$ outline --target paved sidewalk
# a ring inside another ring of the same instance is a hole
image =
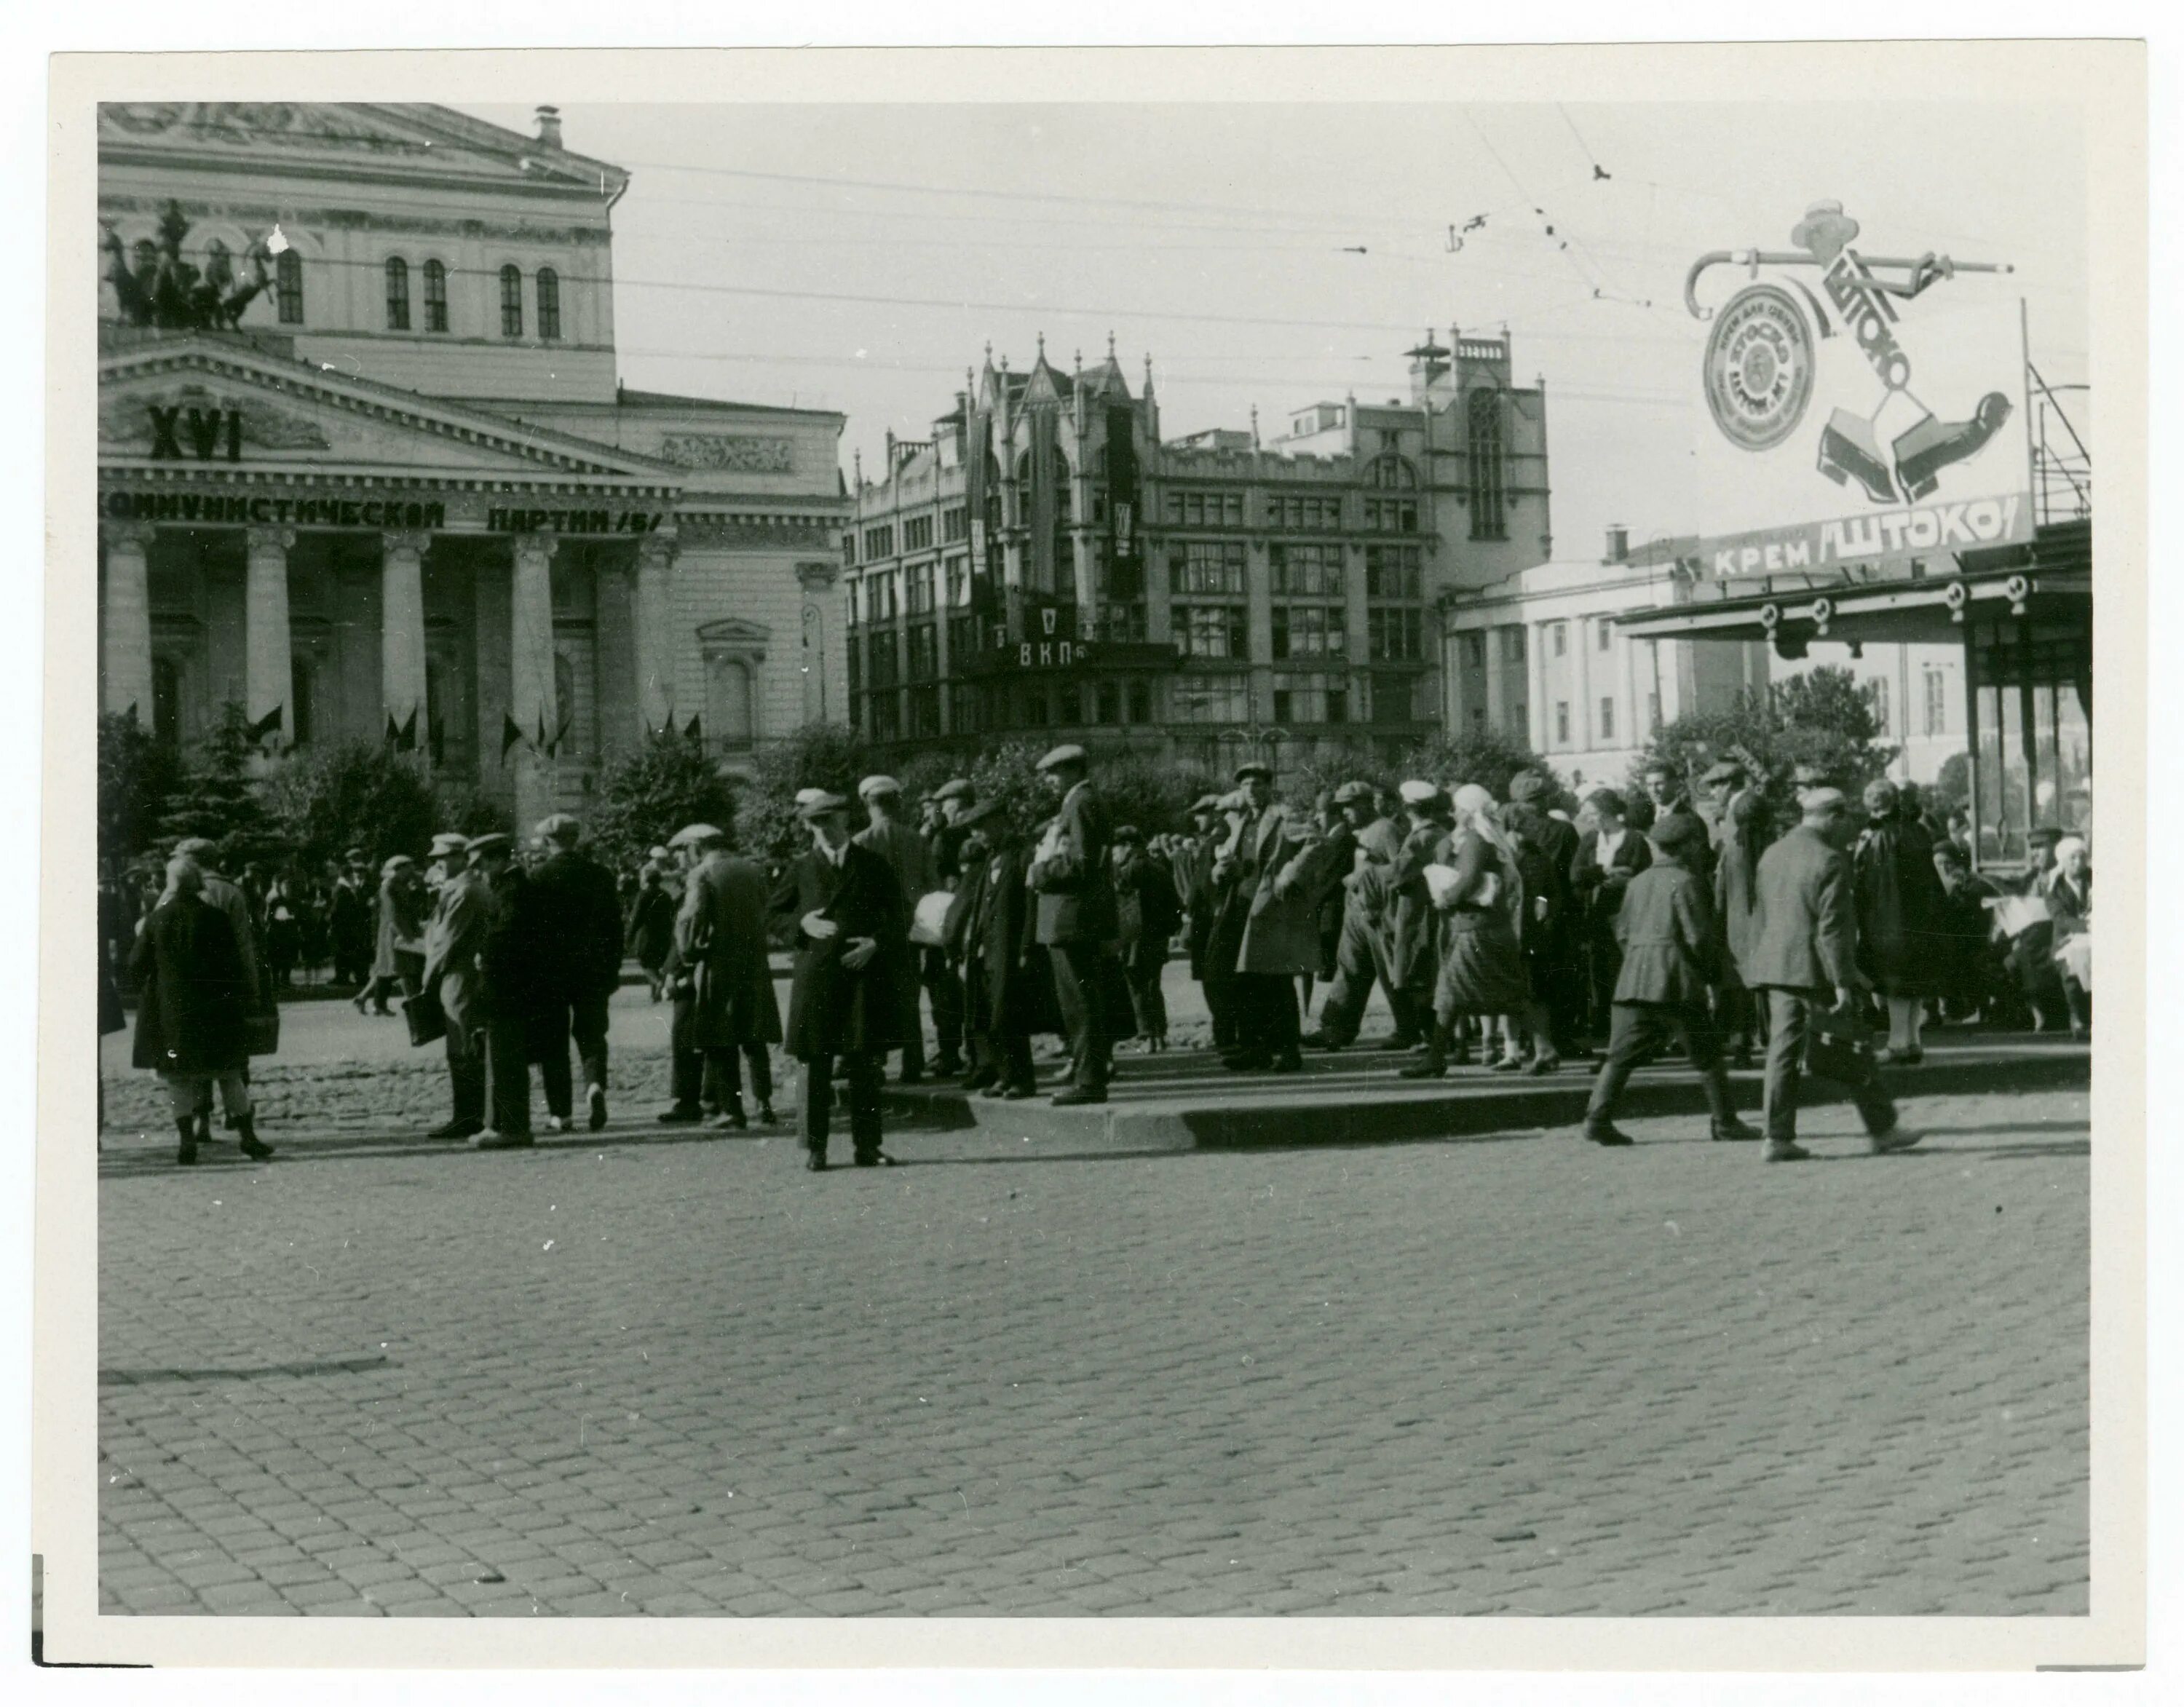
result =
[[[785,1134],[712,1141],[628,1123],[518,1154],[479,1154],[298,1117],[274,1163],[173,1169],[163,1138],[121,1139],[101,1181],[101,1604],[115,1611],[332,1615],[2070,1613],[2087,1604],[2087,1108],[2081,1093],[1911,1099],[1905,1114],[1934,1132],[1919,1152],[1867,1158],[1841,1107],[1808,1117],[1820,1161],[1765,1169],[1751,1148],[1696,1143],[1689,1118],[1631,1120],[1637,1148],[1605,1154],[1560,1133],[1317,1149],[1149,1155],[997,1131],[904,1132],[896,1170],[805,1174]],[[392,1063],[320,1087],[368,1106]]]

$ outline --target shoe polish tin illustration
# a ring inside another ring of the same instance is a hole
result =
[[[1686,306],[1708,331],[1695,361],[1706,406],[1696,419],[1694,468],[1701,561],[1718,580],[1791,575],[1823,581],[1911,574],[1917,561],[1945,569],[1950,553],[2020,542],[2033,535],[2023,303],[1999,281],[2008,264],[1865,253],[1854,246],[1860,227],[1836,202],[1815,203],[1791,234],[1792,249],[1717,251],[1695,263],[1686,283]],[[1702,307],[1697,290],[1708,268],[1732,266],[1747,276],[1716,308]]]
[[[1706,347],[1704,370],[1705,395],[1714,423],[1731,442],[1750,451],[1765,450],[1784,442],[1801,425],[1812,395],[1815,362],[1813,336],[1805,310],[1788,291],[1769,283],[1741,289],[1718,314]]]

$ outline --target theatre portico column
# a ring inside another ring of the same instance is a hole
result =
[[[648,535],[638,545],[635,588],[634,621],[638,708],[646,736],[662,729],[672,721],[675,667],[671,579],[677,545],[673,536]]]
[[[430,725],[426,696],[426,647],[422,586],[422,557],[431,542],[431,534],[421,531],[393,531],[382,534],[382,699],[386,734],[399,751],[425,748]]]
[[[153,659],[150,623],[148,553],[155,530],[151,525],[124,523],[105,525],[106,570],[103,613],[104,639],[103,709],[119,715],[134,715],[140,726],[148,731],[153,723]]]
[[[287,553],[296,539],[294,531],[275,526],[255,526],[246,530],[245,665],[245,711],[253,726],[270,724],[272,752],[284,750],[294,737],[295,719],[289,703],[294,687],[287,575]]]
[[[515,763],[515,820],[519,835],[527,837],[533,826],[553,809],[557,790],[554,763],[549,750],[560,729],[555,682],[551,562],[558,542],[552,535],[526,534],[514,537],[510,620],[510,712],[519,736],[511,754]]]

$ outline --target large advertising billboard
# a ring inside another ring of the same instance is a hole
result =
[[[1828,582],[2033,536],[2023,304],[1991,276],[2006,265],[1864,256],[1852,246],[1859,227],[1836,203],[1819,203],[1794,230],[1795,252],[1718,252],[1693,266],[1686,303],[1709,326],[1696,375],[1702,394],[1695,456],[1701,562],[1719,580],[1802,575]],[[1713,309],[1700,308],[1696,285],[1709,267],[1737,264],[1747,279]]]

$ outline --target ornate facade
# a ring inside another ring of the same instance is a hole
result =
[[[1540,561],[1550,550],[1544,391],[1512,386],[1507,341],[1460,337],[1446,348],[1430,336],[1412,353],[1412,395],[1377,405],[1352,398],[1300,409],[1279,436],[1223,430],[1163,442],[1150,368],[1134,394],[1115,359],[1058,371],[1041,351],[1028,373],[988,363],[922,441],[892,441],[880,479],[859,482],[846,548],[850,703],[858,726],[883,744],[968,746],[993,733],[1075,739],[1183,757],[1223,768],[1249,755],[1286,768],[1324,744],[1405,748],[1452,719],[1442,628],[1455,593]]]
[[[848,714],[837,544],[847,505],[838,467],[841,416],[629,390],[616,376],[610,213],[627,175],[566,150],[551,108],[529,137],[435,106],[136,103],[100,110],[100,213],[105,242],[98,408],[102,704],[186,747],[237,702],[271,752],[308,742],[381,738],[506,802],[526,825],[556,805],[581,811],[604,760],[670,725],[704,740],[729,769],[804,721]]]

